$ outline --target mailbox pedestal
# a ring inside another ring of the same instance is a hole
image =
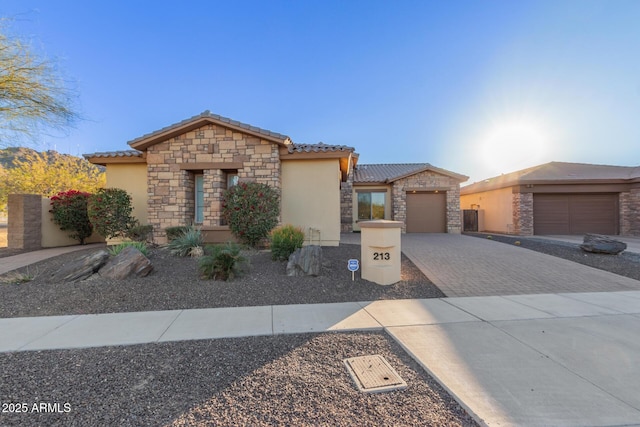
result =
[[[402,222],[398,221],[380,220],[359,222],[361,230],[361,278],[371,281],[381,285],[391,285],[401,280],[401,232]]]

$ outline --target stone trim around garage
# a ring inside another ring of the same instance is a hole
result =
[[[619,203],[620,215],[620,234],[630,236],[640,236],[640,188],[633,188],[629,191],[620,193]]]
[[[460,233],[462,229],[462,224],[460,206],[460,183],[451,177],[439,174],[432,171],[425,171],[395,181],[393,182],[392,191],[392,219],[403,222],[402,232],[406,234],[406,197],[407,191],[445,191],[447,200],[447,210],[446,214],[447,226],[447,233]]]
[[[534,234],[533,203],[533,193],[514,193],[512,196],[513,222],[513,229],[511,234],[526,236],[530,236]]]

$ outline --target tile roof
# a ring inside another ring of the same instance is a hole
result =
[[[288,153],[308,153],[312,152],[316,153],[325,152],[332,152],[345,151],[352,152],[356,150],[352,147],[341,145],[330,145],[322,143],[312,144],[297,144],[293,143],[288,146]]]
[[[622,181],[627,181],[640,179],[640,166],[634,167],[561,162],[552,162],[486,179],[461,188],[462,194],[466,194],[508,187],[516,185],[543,183],[588,183]]]
[[[93,153],[83,154],[83,157],[87,159],[90,158],[106,158],[129,157],[142,157],[143,153],[137,150],[120,150],[122,151],[101,152],[97,152]]]
[[[356,167],[354,171],[354,183],[371,183],[392,182],[399,179],[425,171],[429,170],[449,176],[464,182],[468,177],[435,167],[428,163],[404,163],[402,164],[361,164]]]
[[[134,139],[128,142],[130,146],[160,135],[179,129],[192,123],[196,123],[202,120],[209,120],[234,127],[239,129],[243,129],[249,132],[267,137],[284,141],[291,140],[288,136],[260,128],[212,113],[208,109],[200,114],[194,116]]]

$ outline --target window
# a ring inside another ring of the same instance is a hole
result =
[[[226,175],[226,188],[228,189],[238,184],[239,180],[238,173],[236,172],[227,172]]]
[[[358,220],[385,219],[385,204],[386,192],[357,192],[358,202]]]
[[[196,174],[195,177],[195,223],[202,224],[203,220],[204,212],[204,180],[202,174]]]

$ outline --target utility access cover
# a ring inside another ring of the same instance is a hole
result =
[[[344,362],[350,374],[360,391],[368,393],[389,391],[403,389],[407,387],[406,383],[381,355],[371,355],[344,359]]]

